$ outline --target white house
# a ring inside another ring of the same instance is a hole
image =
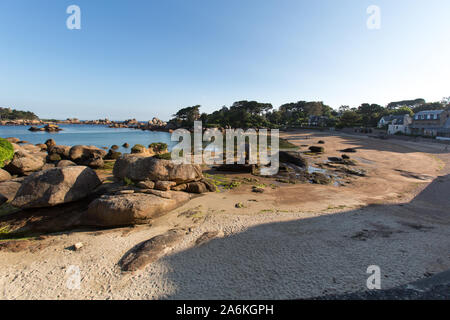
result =
[[[412,122],[412,117],[408,114],[404,114],[406,115],[392,116],[392,117],[388,123],[387,121],[388,127],[388,131],[387,133],[391,135],[398,133],[409,134],[410,132],[410,126]]]

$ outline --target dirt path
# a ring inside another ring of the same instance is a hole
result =
[[[311,144],[319,139],[324,140],[327,153],[314,160],[318,162],[329,156],[340,156],[339,150],[355,146],[359,151],[353,155],[368,173],[368,177],[355,179],[346,187],[306,185],[296,185],[267,190],[264,194],[251,193],[249,184],[227,193],[216,193],[197,198],[149,226],[143,226],[98,232],[80,232],[64,233],[39,241],[41,248],[32,247],[16,253],[0,251],[0,299],[155,299],[166,298],[201,299],[222,298],[266,299],[301,298],[365,290],[368,265],[379,265],[382,275],[382,288],[387,289],[450,269],[450,154],[433,145],[389,141],[342,135],[325,135],[314,133],[289,133],[284,136],[298,145]],[[184,228],[187,234],[160,260],[135,273],[122,273],[117,264],[121,257],[135,245],[172,228]],[[220,236],[201,246],[195,246],[195,242],[204,232],[219,231]],[[79,289],[71,289],[67,282],[75,269],[71,266],[79,267],[81,278]],[[85,245],[79,252],[66,249],[78,241]],[[243,202],[244,208],[234,208],[237,202]]]

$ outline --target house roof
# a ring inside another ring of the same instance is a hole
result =
[[[421,111],[415,114],[416,115],[421,115],[436,114],[440,114],[445,111],[443,110],[424,110],[426,111]]]
[[[403,120],[406,114],[404,115],[394,115],[384,116],[379,120],[381,121],[382,119],[387,122],[395,120],[401,120],[403,123]]]

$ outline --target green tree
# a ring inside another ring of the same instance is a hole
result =
[[[174,116],[174,119],[172,119],[172,122],[174,122],[180,127],[193,127],[194,123],[194,121],[199,120],[200,116],[200,105],[195,105],[197,106],[188,107],[180,109]]]
[[[338,127],[342,128],[345,127],[358,127],[362,125],[362,119],[361,115],[357,112],[352,110],[348,110],[350,111],[345,111],[341,116],[338,123]]]

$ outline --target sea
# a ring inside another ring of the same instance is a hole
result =
[[[92,145],[104,149],[109,148],[113,145],[117,145],[120,147],[118,151],[125,153],[129,153],[132,146],[136,144],[141,144],[147,147],[150,143],[161,142],[168,144],[170,150],[177,142],[171,142],[171,134],[166,132],[146,131],[128,128],[110,128],[105,125],[69,124],[63,124],[58,126],[63,130],[57,133],[39,132],[32,132],[28,130],[31,126],[0,126],[0,137],[4,138],[11,137],[15,137],[21,140],[34,144],[43,143],[48,139],[54,139],[56,144],[69,146],[80,145]],[[128,143],[130,147],[126,148],[122,147],[123,143]]]

